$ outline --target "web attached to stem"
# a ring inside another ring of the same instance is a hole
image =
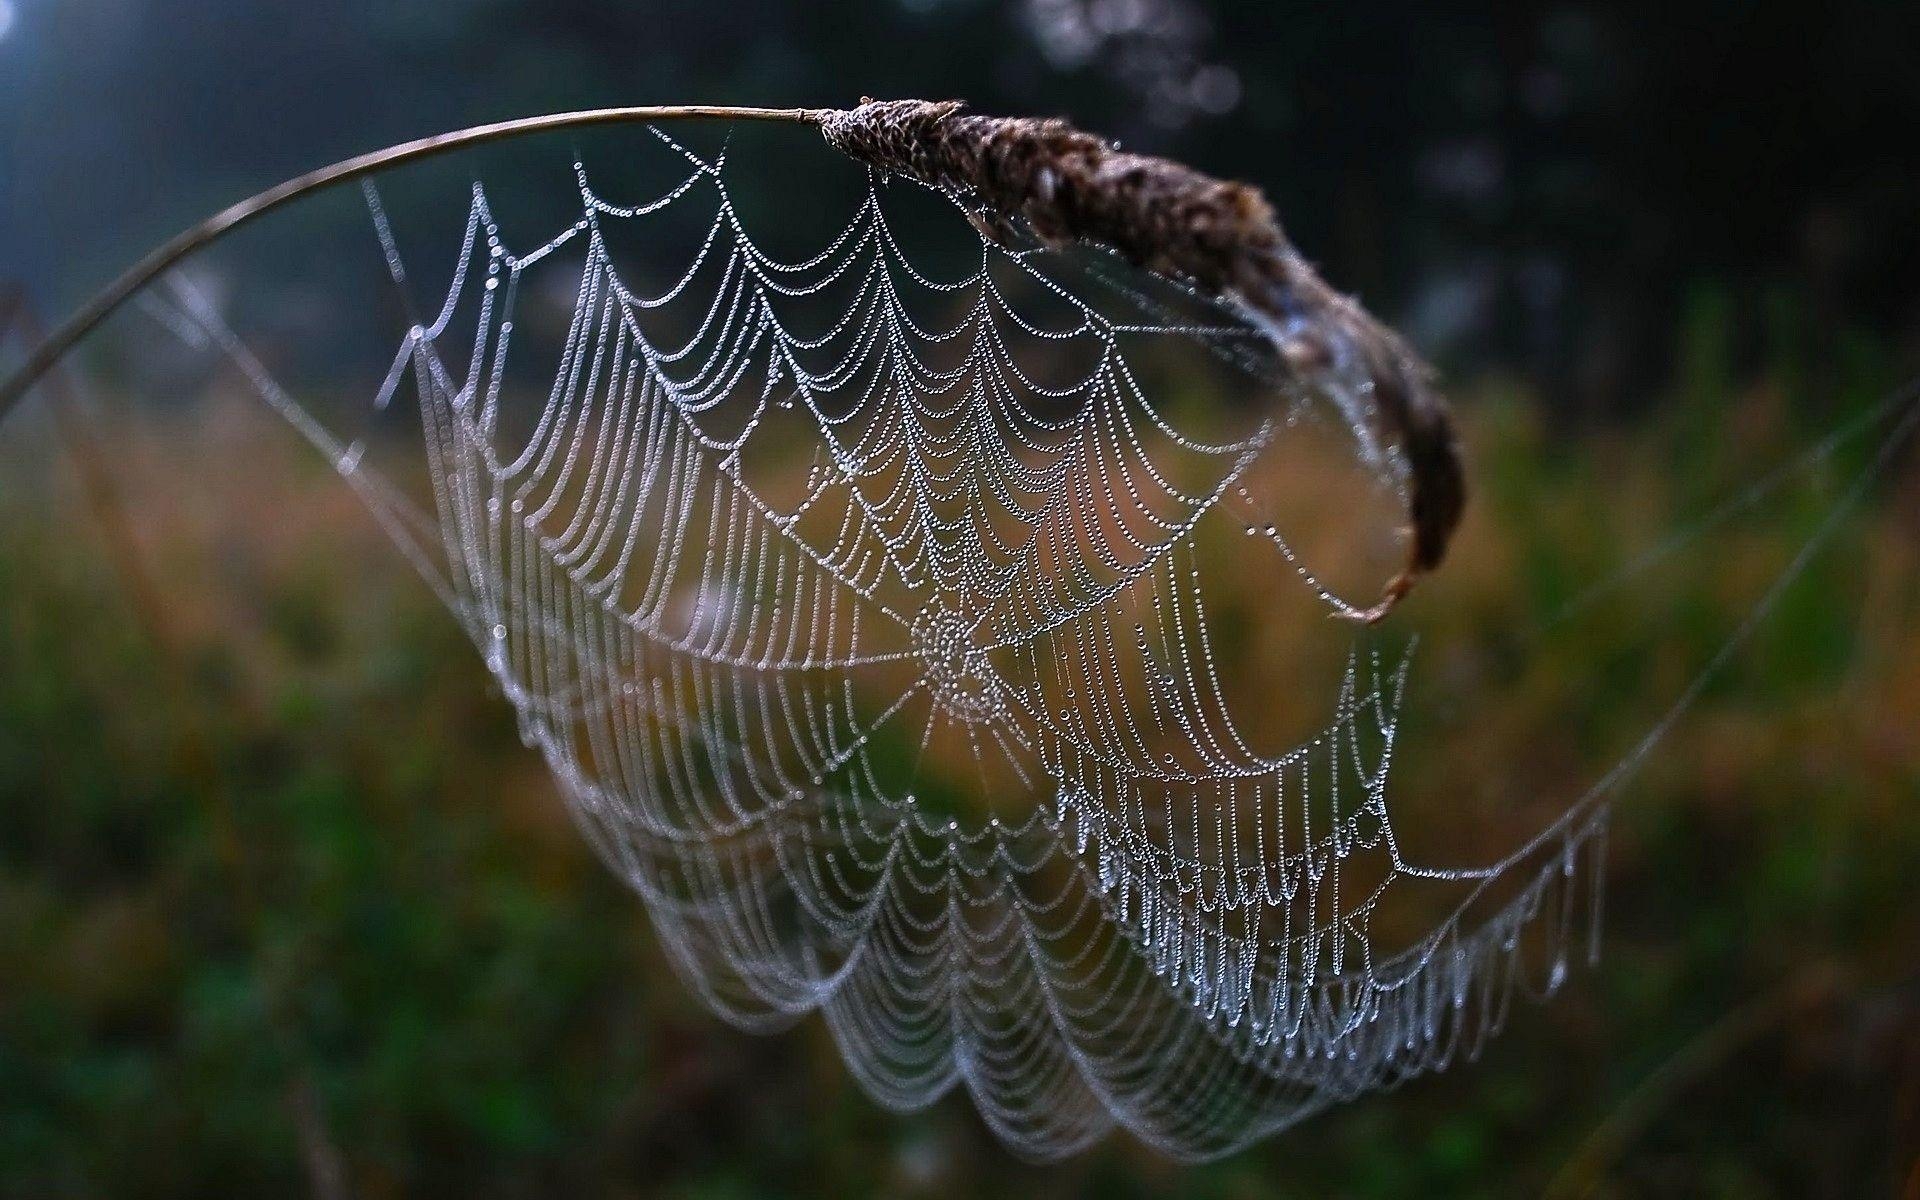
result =
[[[598,854],[644,899],[678,973],[713,1010],[741,1027],[772,1030],[818,1010],[862,1086],[885,1106],[914,1110],[961,1084],[1010,1147],[1040,1159],[1073,1153],[1118,1126],[1184,1158],[1217,1155],[1346,1100],[1473,1054],[1519,992],[1550,993],[1566,978],[1568,946],[1597,919],[1605,806],[1598,790],[1505,859],[1474,870],[1437,869],[1403,858],[1386,797],[1408,658],[1341,650],[1318,725],[1282,742],[1248,713],[1261,699],[1239,676],[1259,651],[1219,595],[1230,572],[1262,579],[1261,605],[1297,600],[1318,615],[1353,611],[1285,523],[1286,452],[1328,414],[1364,484],[1393,495],[1402,476],[1368,434],[1364,396],[1316,397],[1288,389],[1267,334],[1238,313],[1113,259],[967,231],[965,203],[913,183],[869,184],[845,228],[812,253],[785,260],[757,246],[731,195],[726,165],[661,138],[685,164],[678,184],[636,206],[603,200],[578,171],[579,217],[537,245],[508,245],[484,189],[475,185],[451,286],[437,311],[414,315],[371,404],[417,410],[432,503],[418,507],[278,384],[211,307],[182,290],[180,318],[212,339],[355,486],[465,627]],[[889,213],[909,199],[945,213],[947,243],[970,240],[965,270],[919,269]],[[1389,895],[1424,886],[1445,895],[1440,918],[1409,938],[1375,928]],[[691,226],[695,240],[659,235],[679,264],[645,283],[623,270],[617,245]],[[366,189],[379,245],[402,292],[413,286],[377,191]],[[1183,392],[1204,370],[1224,373],[1251,402]],[[1319,620],[1317,641],[1346,640],[1348,626]]]

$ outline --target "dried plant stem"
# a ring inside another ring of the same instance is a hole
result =
[[[1212,296],[1232,298],[1253,311],[1273,333],[1285,368],[1303,385],[1330,393],[1362,393],[1377,435],[1398,446],[1407,466],[1410,542],[1407,563],[1373,607],[1348,614],[1369,624],[1384,617],[1424,574],[1440,565],[1465,508],[1465,477],[1450,409],[1431,383],[1432,371],[1395,333],[1324,282],[1286,239],[1266,198],[1251,185],[1214,178],[1170,160],[1124,152],[1062,120],[968,115],[959,101],[866,101],[851,111],[828,113],[821,127],[828,142],[867,164],[973,197],[993,214],[1021,218],[1046,242],[1104,244],[1143,268],[1188,280]]]
[[[1307,387],[1364,391],[1376,434],[1397,447],[1407,465],[1410,538],[1407,562],[1372,607],[1348,614],[1368,624],[1385,617],[1421,576],[1441,564],[1465,506],[1465,478],[1450,409],[1431,383],[1431,371],[1396,334],[1325,283],[1287,241],[1264,195],[1249,185],[1210,177],[1171,160],[1120,152],[1099,138],[1058,119],[998,118],[967,114],[959,101],[866,101],[852,110],[707,106],[642,106],[567,112],[473,127],[360,155],[286,181],[188,228],[137,262],[31,350],[19,371],[0,384],[0,422],[68,351],[133,296],[187,256],[241,226],[302,196],[392,167],[473,146],[539,132],[696,118],[804,123],[819,126],[830,144],[867,165],[966,194],[1000,217],[1024,219],[1043,240],[1107,245],[1143,268],[1188,280],[1212,295],[1237,300],[1273,329],[1284,368]]]
[[[590,127],[700,118],[820,123],[825,110],[744,108],[720,106],[641,106],[567,112],[500,122],[424,138],[350,158],[293,178],[240,202],[195,225],[153,250],[94,296],[32,350],[19,370],[0,384],[0,422],[52,366],[130,298],[189,255],[242,226],[305,195],[390,168],[462,149],[528,134]]]

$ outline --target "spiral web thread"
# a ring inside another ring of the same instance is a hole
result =
[[[1178,1157],[1216,1156],[1336,1103],[1470,1056],[1503,1021],[1513,994],[1559,988],[1573,929],[1596,921],[1605,810],[1596,792],[1504,860],[1476,870],[1439,870],[1404,860],[1387,811],[1386,782],[1406,665],[1355,652],[1322,730],[1284,752],[1256,751],[1231,715],[1208,618],[1201,534],[1229,528],[1335,613],[1348,607],[1306,569],[1261,508],[1254,468],[1317,398],[1288,394],[1224,439],[1185,434],[1131,368],[1134,348],[1176,340],[1258,375],[1266,336],[1236,315],[1127,268],[980,236],[977,270],[946,280],[916,270],[888,225],[885,188],[872,184],[844,231],[813,256],[785,263],[757,248],[733,207],[724,168],[656,134],[686,160],[686,178],[650,203],[621,207],[598,197],[579,170],[580,218],[536,248],[506,246],[478,183],[445,305],[409,330],[372,402],[417,406],[434,501],[424,512],[299,404],[190,287],[148,307],[215,342],[355,487],[461,621],[554,774],[585,837],[642,898],[686,984],[731,1023],[766,1031],[819,1010],[860,1083],[885,1106],[916,1110],[963,1083],[994,1130],[1020,1154],[1055,1159],[1121,1126]],[[535,276],[562,268],[563,249],[580,257],[570,317],[544,403],[523,432],[508,433],[515,317],[541,304]],[[699,205],[713,217],[680,276],[644,292],[624,281],[604,235]],[[1369,924],[1390,888],[1409,878],[1445,884],[1459,903],[1411,945],[1378,950]],[[764,441],[811,453],[803,478],[756,473]],[[920,792],[943,771],[989,800],[977,811]],[[394,281],[408,280],[377,192],[366,197]],[[1364,396],[1332,398],[1366,455]],[[929,324],[912,302],[931,299],[950,319]],[[1085,367],[1056,380],[1063,356]]]

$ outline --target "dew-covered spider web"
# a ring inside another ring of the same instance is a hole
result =
[[[770,1031],[818,1011],[864,1090],[891,1109],[919,1109],[958,1085],[1011,1148],[1042,1159],[1073,1153],[1118,1126],[1183,1158],[1218,1155],[1338,1103],[1470,1056],[1503,1023],[1514,995],[1552,993],[1593,943],[1610,777],[1523,843],[1478,866],[1423,863],[1396,836],[1389,782],[1412,646],[1391,632],[1362,641],[1339,616],[1368,601],[1394,557],[1404,469],[1368,432],[1365,395],[1313,393],[1287,382],[1267,332],[1236,311],[1097,251],[1048,249],[979,223],[963,198],[865,173],[822,146],[809,170],[847,177],[830,231],[794,248],[742,211],[726,151],[697,152],[656,134],[677,178],[640,200],[604,198],[579,168],[570,217],[520,236],[481,183],[419,253],[369,184],[370,238],[400,297],[391,365],[353,404],[414,425],[412,476],[381,435],[340,436],[183,280],[153,295],[148,309],[220,347],[357,489],[465,628],[595,851],[641,896],[684,983],[730,1023]],[[804,178],[789,203],[827,205]]]

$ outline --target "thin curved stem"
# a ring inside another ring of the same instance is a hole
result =
[[[1818,961],[1787,981],[1781,988],[1735,1008],[1680,1048],[1629,1092],[1612,1112],[1591,1132],[1548,1185],[1544,1195],[1550,1200],[1566,1200],[1593,1195],[1604,1184],[1606,1172],[1688,1087],[1700,1081],[1753,1042],[1795,1017],[1845,996],[1852,979],[1845,967]]]
[[[472,146],[527,134],[593,126],[701,118],[818,124],[833,110],[686,105],[682,106],[634,106],[566,112],[498,122],[427,137],[356,156],[290,179],[236,204],[187,229],[146,255],[86,302],[31,351],[19,370],[0,384],[0,423],[56,362],[128,300],[184,258],[243,225],[302,196],[388,168]]]

